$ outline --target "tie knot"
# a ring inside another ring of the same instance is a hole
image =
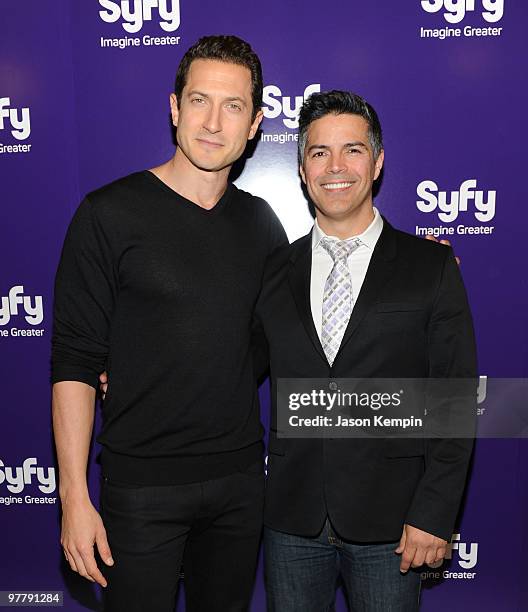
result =
[[[341,241],[332,240],[326,237],[321,240],[321,245],[332,258],[334,262],[341,260],[346,260],[353,251],[358,248],[361,243],[358,238],[352,238],[347,240]]]

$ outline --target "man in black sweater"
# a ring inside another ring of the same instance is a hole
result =
[[[228,183],[228,173],[261,123],[262,80],[260,62],[248,44],[233,36],[205,37],[187,51],[177,71],[175,92],[170,99],[173,122],[177,129],[177,148],[173,158],[159,167],[127,176],[88,195],[79,207],[68,230],[56,281],[52,365],[54,430],[58,456],[63,517],[61,542],[71,569],[105,588],[105,610],[173,611],[181,563],[185,565],[187,610],[246,611],[251,597],[262,518],[263,492],[262,447],[254,364],[251,352],[252,316],[267,256],[286,239],[282,226],[266,203]],[[100,436],[103,479],[100,516],[90,500],[86,478],[98,376],[107,369],[110,382],[103,409],[103,427]],[[96,563],[94,543],[102,562]]]

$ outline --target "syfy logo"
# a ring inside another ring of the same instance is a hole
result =
[[[452,24],[460,23],[465,17],[467,12],[473,12],[476,10],[475,5],[475,0],[421,0],[421,8],[428,13],[436,13],[443,9],[446,11],[443,16],[446,21]],[[502,19],[504,12],[504,0],[477,0],[483,9],[482,16],[488,23],[496,23]]]
[[[121,25],[126,32],[133,34],[137,33],[142,29],[144,22],[153,20],[153,9],[157,9],[160,27],[167,32],[173,32],[177,30],[180,25],[180,7],[179,0],[123,0],[119,1],[105,0],[99,0],[99,5],[108,10],[100,10],[99,13],[101,19],[107,23],[114,23],[122,19]]]
[[[478,557],[478,543],[471,543],[469,544],[460,542],[460,534],[455,534],[452,535],[451,543],[448,544],[445,559],[449,560],[453,558],[453,551],[457,551],[457,562],[460,567],[467,570],[473,568],[477,565]],[[441,560],[436,563],[429,566],[433,568],[438,568],[443,564],[444,560]]]
[[[300,109],[304,101],[313,93],[320,92],[321,88],[320,84],[311,84],[306,87],[302,96],[295,96],[292,103],[292,98],[289,96],[282,96],[282,91],[277,85],[268,85],[263,88],[263,112],[265,117],[269,119],[274,119],[278,117],[282,114],[283,116],[282,120],[285,126],[289,128],[298,128],[298,117]]]
[[[37,457],[26,458],[21,467],[6,467],[2,460],[0,460],[0,485],[6,482],[6,488],[12,493],[21,493],[24,489],[26,485],[36,484],[32,476],[36,476],[36,480],[40,491],[47,494],[54,492],[56,488],[55,468],[51,467],[47,468],[37,467]]]
[[[478,221],[487,222],[494,218],[496,201],[496,191],[492,190],[488,191],[486,198],[483,191],[476,190],[477,183],[476,179],[470,179],[462,182],[459,190],[451,191],[448,198],[448,191],[439,191],[438,186],[434,181],[426,180],[419,183],[417,187],[417,197],[423,198],[415,202],[419,211],[429,214],[439,208],[438,216],[441,221],[448,222],[454,221],[458,218],[459,212],[467,212],[469,203],[472,202],[475,209],[474,216]]]
[[[13,108],[9,108],[11,103],[9,97],[0,98],[0,130],[5,129],[4,119],[7,119],[8,127],[10,130],[13,137],[18,140],[25,140],[29,137],[31,132],[30,109],[27,107],[19,109]]]
[[[2,297],[0,303],[0,325],[7,325],[10,321],[12,315],[19,315],[18,308],[20,304],[25,312],[25,321],[31,325],[38,325],[42,323],[44,315],[43,312],[43,301],[42,296],[34,296],[34,304],[32,304],[32,298],[28,296],[23,296],[24,290],[23,286],[15,286],[11,288],[7,297]]]

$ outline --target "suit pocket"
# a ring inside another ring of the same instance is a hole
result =
[[[389,458],[408,457],[416,457],[423,456],[425,453],[424,441],[419,438],[395,438],[385,440],[385,456]]]
[[[423,305],[418,303],[394,302],[385,302],[381,303],[376,303],[375,311],[379,313],[402,312],[414,312],[423,311],[424,309]]]

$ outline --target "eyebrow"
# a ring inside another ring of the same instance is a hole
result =
[[[198,95],[202,97],[208,98],[209,97],[206,93],[196,90],[192,90],[187,93],[187,96]]]
[[[230,102],[237,101],[244,105],[245,107],[247,104],[246,102],[242,97],[238,96],[230,96],[224,99],[224,101]],[[207,94],[203,92],[196,90],[190,90],[187,95],[190,97],[194,95],[197,95],[204,98],[209,98],[211,97]]]
[[[342,148],[357,147],[359,146],[364,148],[368,148],[366,144],[361,141],[357,141],[353,142],[345,143]],[[307,150],[309,152],[316,149],[322,149],[327,150],[331,147],[329,145],[321,144],[314,144],[310,146],[309,146]]]
[[[237,96],[233,96],[225,99],[226,102],[240,102],[243,106],[247,106],[247,104],[245,100],[241,97]]]

